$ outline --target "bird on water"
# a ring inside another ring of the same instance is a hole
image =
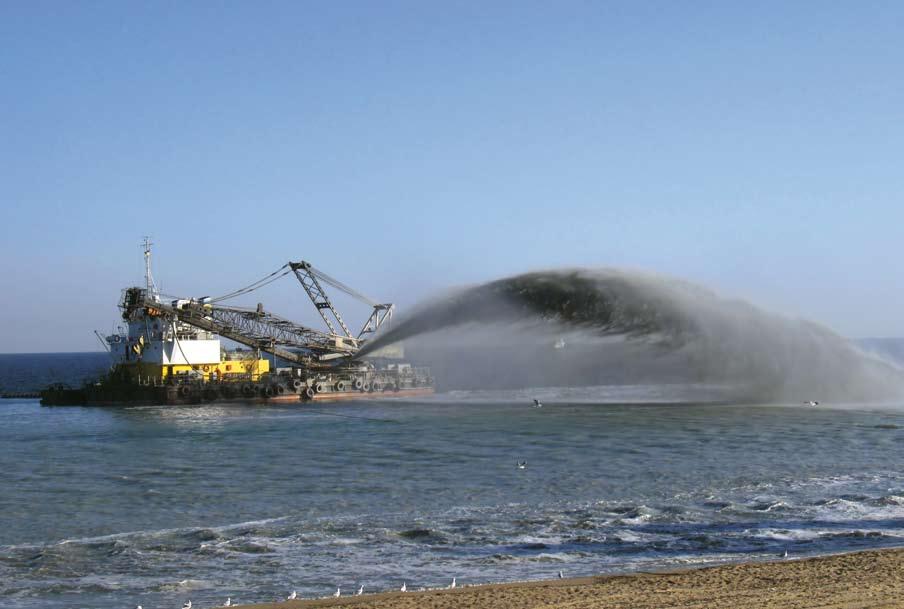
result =
[[[543,407],[542,406],[542,403],[537,399],[533,399],[534,407],[539,408]]]
[[[191,609],[192,605],[192,604],[191,600],[188,600],[187,602],[183,604],[182,609]]]

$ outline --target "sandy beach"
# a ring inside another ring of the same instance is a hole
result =
[[[281,608],[355,607],[373,609],[521,609],[540,608],[597,609],[732,608],[832,608],[836,609],[904,607],[904,548],[844,554],[818,558],[732,565],[677,571],[616,576],[606,576],[525,583],[488,585],[416,592],[397,592],[316,600],[289,601],[248,605],[256,609]]]

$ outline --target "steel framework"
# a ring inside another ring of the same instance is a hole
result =
[[[359,349],[358,340],[329,334],[308,328],[265,311],[260,306],[255,310],[210,305],[192,301],[176,307],[146,299],[142,305],[159,311],[170,318],[219,335],[244,345],[270,353],[293,363],[310,366],[352,356]]]
[[[221,297],[184,300],[176,300],[169,304],[161,302],[149,278],[146,290],[128,289],[122,305],[125,317],[138,308],[144,308],[168,319],[181,322],[307,367],[326,367],[339,360],[349,361],[354,358],[368,334],[375,332],[393,316],[394,304],[378,303],[302,261],[289,263],[259,281]],[[329,332],[312,329],[265,311],[260,303],[256,309],[223,306],[213,303],[253,291],[287,274],[292,270],[328,327]],[[373,307],[372,312],[357,336],[353,335],[324,290],[323,282]],[[341,333],[337,331],[333,321],[341,328]]]
[[[288,265],[294,273],[332,333],[337,334],[336,330],[327,313],[328,312],[343,330],[345,336],[361,341],[368,334],[375,332],[386,322],[391,320],[394,309],[394,305],[390,303],[379,303],[313,267],[309,262],[288,262]],[[322,287],[321,281],[372,307],[373,310],[360,331],[355,338],[348,327]]]

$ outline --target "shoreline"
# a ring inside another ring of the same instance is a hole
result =
[[[669,607],[697,607],[709,609],[814,608],[852,609],[862,607],[904,607],[904,546],[811,557],[736,563],[661,571],[520,582],[470,585],[453,589],[436,589],[403,593],[398,591],[339,597],[236,605],[244,609],[276,609],[336,607],[355,607],[373,609],[525,609],[533,607],[551,609],[662,609]]]

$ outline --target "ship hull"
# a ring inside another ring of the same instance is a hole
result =
[[[310,398],[303,393],[291,392],[269,396],[262,395],[256,390],[253,395],[242,395],[239,390],[232,392],[212,391],[210,387],[189,388],[185,387],[120,385],[116,386],[88,386],[81,389],[47,390],[41,393],[41,404],[47,406],[119,406],[142,405],[186,405],[210,403],[281,404],[305,404],[352,400],[367,401],[430,396],[434,394],[434,387],[415,387],[377,392],[349,391],[332,391],[316,393]]]
[[[377,400],[408,397],[422,397],[434,394],[434,389],[430,387],[403,389],[396,391],[388,391],[377,393],[367,393],[356,391],[322,393],[316,394],[309,400],[298,395],[294,394],[279,396],[256,400],[260,402],[289,403],[301,402],[326,402],[348,400]]]

